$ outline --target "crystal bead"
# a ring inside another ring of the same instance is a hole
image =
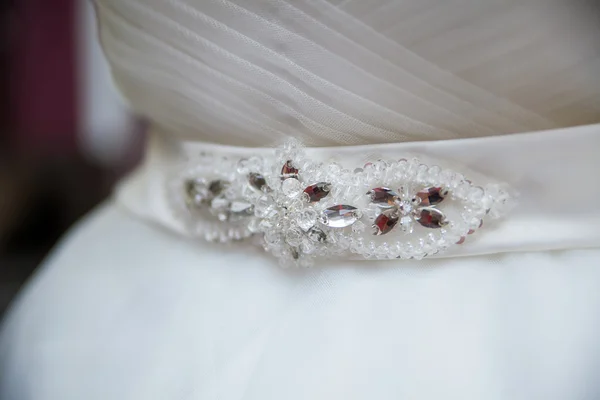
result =
[[[239,174],[246,174],[249,172],[248,163],[248,159],[244,158],[242,158],[237,162],[236,167],[236,169]]]
[[[399,203],[398,208],[402,215],[406,215],[410,214],[413,210],[414,209],[412,201],[404,200]]]
[[[319,182],[311,185],[304,189],[304,193],[308,196],[308,202],[318,202],[329,194],[332,188],[330,183],[324,182]]]
[[[391,231],[397,223],[399,219],[397,215],[394,210],[388,210],[381,213],[375,220],[373,224],[373,234],[378,235],[382,235],[387,233]]]
[[[423,207],[420,211],[419,216],[417,220],[423,227],[430,228],[440,228],[445,225],[445,215],[441,211],[434,208],[428,207]]]
[[[427,165],[421,164],[420,164],[417,169],[416,178],[417,181],[423,183],[427,181],[428,175],[428,171],[429,169]]]
[[[308,230],[307,235],[310,239],[314,242],[322,243],[326,241],[327,237],[327,236],[324,231],[319,228],[315,227],[313,227]]]
[[[373,220],[382,212],[382,208],[381,208],[375,204],[371,203],[364,210],[366,215],[369,219]]]
[[[276,232],[271,230],[267,231],[266,231],[264,236],[265,242],[269,245],[276,245],[280,243],[281,239],[280,235]]]
[[[300,248],[304,254],[311,254],[315,251],[316,247],[314,242],[308,238],[306,236],[302,241],[300,245]]]
[[[191,179],[185,182],[186,203],[188,207],[195,206],[199,206],[210,200],[213,196],[209,189],[207,184],[205,180],[199,179]]]
[[[417,193],[417,196],[421,199],[421,203],[425,206],[431,206],[436,205],[441,203],[447,195],[448,191],[440,187],[430,187],[422,190]]]
[[[303,233],[300,230],[296,229],[290,229],[286,232],[285,237],[285,239],[288,244],[292,246],[296,246],[300,245],[301,242],[303,237]]]
[[[476,203],[482,200],[482,199],[484,195],[484,189],[478,186],[474,186],[472,187],[471,187],[467,196],[467,199],[469,202]]]
[[[215,211],[219,211],[228,209],[230,204],[230,201],[223,196],[218,196],[211,201],[211,209]]]
[[[297,218],[297,223],[299,227],[305,231],[313,227],[316,221],[318,215],[316,211],[312,209],[305,209],[298,213]]]
[[[268,185],[264,176],[260,174],[255,172],[252,172],[248,174],[248,181],[251,187],[255,189],[260,192],[266,192],[270,191],[270,189]]]
[[[320,221],[323,224],[329,227],[336,228],[343,228],[349,226],[353,224],[357,221],[358,217],[358,211],[355,207],[347,205],[335,205],[337,206],[330,207],[324,210],[323,211]]]
[[[414,226],[413,218],[409,216],[404,216],[399,220],[400,226],[400,227],[404,233],[409,234],[413,232]]]
[[[360,221],[356,221],[352,226],[352,231],[357,234],[359,234],[364,232],[366,228],[364,223]]]
[[[292,160],[288,160],[283,166],[281,172],[281,176],[283,179],[292,178],[297,178],[299,173],[298,169],[294,167]]]
[[[294,178],[287,178],[289,179],[285,179],[282,183],[281,189],[283,193],[283,194],[289,197],[295,197],[299,195],[302,191],[302,187],[301,182]]]
[[[260,224],[261,220],[257,218],[252,218],[248,223],[247,227],[250,232],[252,233],[256,233],[261,231]]]
[[[433,182],[435,182],[439,180],[439,176],[441,172],[441,168],[439,166],[435,165],[433,166],[431,166],[428,171],[429,180]]]
[[[246,217],[254,215],[254,206],[250,203],[244,201],[236,200],[232,201],[229,207],[230,215],[234,220],[238,220]]]
[[[261,197],[256,201],[254,210],[256,216],[260,218],[264,218],[268,216],[273,213],[275,209],[274,205],[269,196],[266,195]]]
[[[398,194],[394,191],[386,187],[380,187],[369,190],[366,194],[370,197],[372,202],[378,206],[384,208],[394,207],[395,203],[398,198]]]

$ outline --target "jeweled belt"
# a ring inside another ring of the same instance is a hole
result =
[[[398,259],[485,254],[499,252],[600,246],[600,156],[600,125],[559,130],[485,138],[427,142],[322,148],[305,148],[291,140],[276,148],[244,148],[193,142],[173,141],[157,133],[151,134],[146,160],[137,172],[119,188],[119,198],[132,212],[158,222],[182,234],[211,241],[226,242],[250,241],[261,245],[285,265],[313,265],[317,260],[331,258]]]

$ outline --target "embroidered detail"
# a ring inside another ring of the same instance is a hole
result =
[[[466,237],[481,227],[485,216],[496,218],[505,215],[514,201],[504,186],[495,183],[482,187],[474,185],[461,174],[441,167],[422,164],[418,159],[376,160],[352,171],[333,161],[324,163],[311,160],[297,142],[291,141],[275,150],[275,156],[267,158],[254,157],[235,160],[204,154],[190,167],[175,172],[167,187],[169,199],[176,217],[182,220],[190,234],[211,241],[227,242],[251,237],[286,265],[311,266],[319,259],[345,257],[353,254],[355,258],[378,259],[420,259],[464,242]]]

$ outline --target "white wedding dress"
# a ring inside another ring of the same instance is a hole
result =
[[[116,83],[133,109],[153,122],[148,156],[138,171],[120,185],[115,195],[69,233],[15,302],[2,328],[0,339],[0,400],[211,399],[379,399],[592,400],[600,398],[600,183],[596,153],[600,145],[600,58],[593,6],[586,10],[584,2],[537,0],[97,0],[100,37]],[[271,147],[290,135],[310,146],[377,146],[463,160],[471,168],[502,177],[521,191],[518,205],[503,225],[485,232],[455,257],[418,260],[325,262],[311,269],[281,269],[272,257],[247,245],[213,245],[181,235],[157,200],[163,188],[155,178],[162,168],[154,155],[183,156],[171,149],[183,141],[242,147],[250,155],[255,147]]]

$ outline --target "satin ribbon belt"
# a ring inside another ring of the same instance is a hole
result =
[[[273,148],[244,148],[189,141],[178,141],[156,132],[150,134],[145,162],[118,187],[117,199],[137,215],[188,237],[237,245],[245,241],[261,246],[285,265],[326,265],[328,259],[421,259],[425,257],[464,256],[504,252],[549,250],[600,246],[600,124],[556,130],[472,139],[318,148],[310,148],[292,140]]]

